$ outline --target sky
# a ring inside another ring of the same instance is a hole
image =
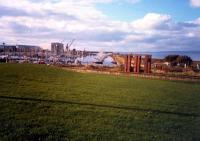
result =
[[[132,52],[142,52],[173,51],[200,51],[200,0],[5,0],[0,0],[0,42],[10,44],[25,44],[38,45],[44,48],[50,49],[51,42],[61,42],[65,44],[74,39],[76,40],[71,48],[90,50],[95,51],[102,50],[109,51]]]

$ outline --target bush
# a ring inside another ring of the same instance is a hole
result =
[[[183,72],[183,69],[179,67],[174,67],[172,68],[165,68],[164,71],[167,72]]]

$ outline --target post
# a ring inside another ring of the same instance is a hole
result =
[[[125,59],[124,64],[124,72],[128,73],[127,72],[128,66],[128,56],[127,55],[123,58]]]
[[[148,73],[148,55],[145,55],[144,62],[144,73]]]
[[[136,56],[138,57],[137,62],[137,72],[135,73],[140,73],[141,60],[141,56]]]
[[[134,57],[134,73],[138,72],[137,71],[138,56],[136,54]]]
[[[145,57],[144,68],[144,72],[147,73],[151,73],[151,56],[150,55],[146,55]]]
[[[150,54],[148,60],[148,73],[151,73],[151,63],[152,59]]]
[[[128,56],[127,68],[127,72],[130,73],[131,71],[131,57],[133,56],[129,55]]]

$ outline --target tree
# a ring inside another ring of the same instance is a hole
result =
[[[167,62],[168,62],[172,65],[170,66],[177,66],[175,65],[180,64],[182,66],[184,66],[186,64],[188,66],[190,66],[191,65],[193,61],[189,56],[183,55],[184,56],[178,55],[169,55],[167,56],[166,56],[164,60]]]
[[[184,56],[179,56],[177,59],[177,63],[185,65],[185,63],[188,67],[189,66],[191,65],[193,61],[189,56],[183,55]]]
[[[164,58],[165,61],[170,63],[172,66],[176,66],[177,64],[177,58],[180,56],[178,55],[169,55]]]
[[[177,60],[176,59],[180,56],[178,55],[169,55],[165,57],[165,61],[169,62],[173,62]]]

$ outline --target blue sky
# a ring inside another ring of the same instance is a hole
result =
[[[109,3],[104,3],[98,4],[96,5],[97,9],[101,10],[104,14],[108,16],[113,20],[117,20],[130,21],[138,19],[143,17],[148,13],[160,13],[167,14],[171,15],[174,19],[174,20],[178,22],[182,21],[186,21],[193,20],[199,17],[200,13],[200,9],[198,8],[193,7],[190,5],[188,0],[141,0],[141,1],[134,4],[130,4],[129,2],[121,2],[117,4]]]
[[[132,52],[137,51],[185,51],[196,50],[200,51],[200,0],[19,0],[0,0],[0,42],[4,42],[8,43],[17,44],[21,43],[39,45],[45,48],[50,48],[50,42],[61,42],[66,43],[73,39],[77,39],[72,48],[80,49],[93,50],[118,51],[128,51]]]

